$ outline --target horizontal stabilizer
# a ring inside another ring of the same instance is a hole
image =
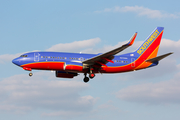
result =
[[[159,61],[164,58],[174,53],[171,53],[173,52],[169,53],[168,53],[157,57],[146,60],[146,62],[150,62],[153,63]]]

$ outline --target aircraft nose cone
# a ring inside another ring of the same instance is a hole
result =
[[[16,64],[14,65],[19,65],[19,60],[16,58],[12,60],[12,63]]]

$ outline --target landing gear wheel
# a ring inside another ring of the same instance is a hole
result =
[[[89,79],[90,77],[91,79],[95,77],[95,74],[94,73],[90,73],[89,75]]]
[[[30,78],[33,74],[34,73],[29,73]]]
[[[84,81],[86,84],[89,80],[89,78],[87,77],[86,78],[85,76]]]

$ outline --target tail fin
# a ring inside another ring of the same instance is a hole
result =
[[[157,55],[160,43],[164,29],[164,27],[157,27],[148,37],[145,41],[137,50],[136,52],[135,50],[135,55],[139,58],[141,56],[143,56],[144,59],[148,59],[156,57]]]
[[[157,65],[157,63],[154,64],[150,62],[146,62],[146,60],[151,60],[151,59],[156,57],[157,55],[160,43],[164,29],[163,27],[157,27],[149,36],[145,41],[134,53],[134,54],[137,58],[136,61],[136,65],[135,70],[146,68],[152,66]]]

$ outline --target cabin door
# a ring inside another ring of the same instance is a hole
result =
[[[34,61],[37,61],[35,62],[39,61],[39,53],[34,53]]]
[[[131,58],[131,67],[135,67],[135,58]]]

